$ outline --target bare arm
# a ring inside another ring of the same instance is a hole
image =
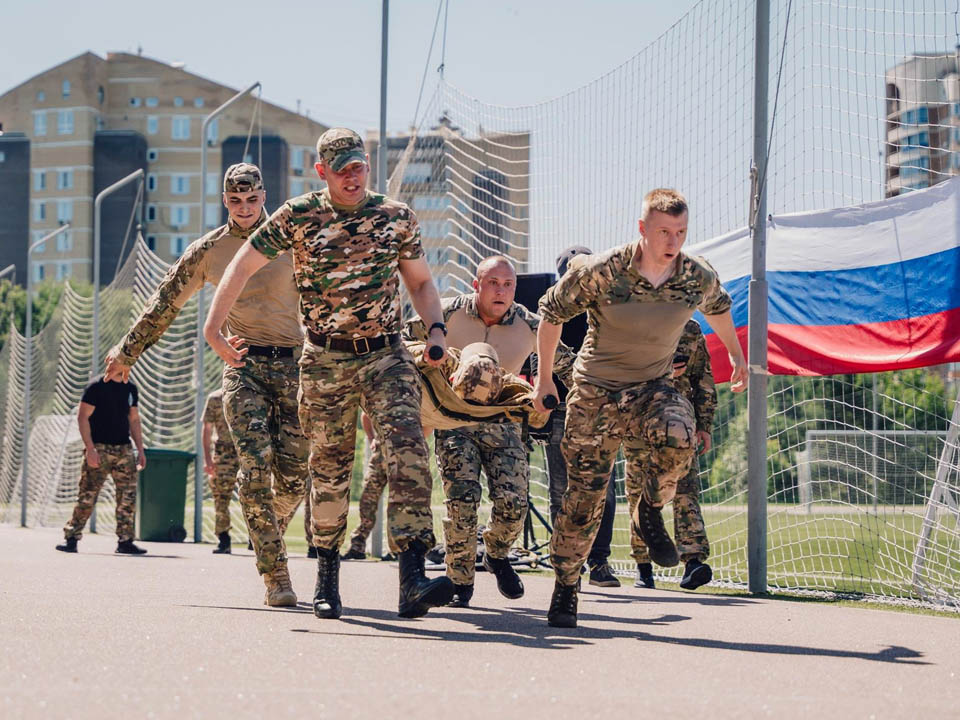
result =
[[[78,427],[84,445],[85,453],[85,458],[88,465],[93,468],[99,467],[100,461],[99,455],[93,443],[90,422],[90,418],[96,407],[86,402],[81,402],[79,406],[78,415]]]
[[[228,266],[214,296],[211,307],[204,326],[204,337],[218,355],[231,367],[241,367],[247,350],[236,347],[223,336],[221,329],[225,323],[230,310],[251,276],[269,262],[268,258],[248,243],[243,245]]]
[[[553,378],[555,356],[562,332],[562,325],[557,325],[542,319],[538,327],[537,338],[538,374],[536,378],[534,392],[534,407],[540,412],[548,412],[543,403],[544,398],[548,395],[557,396],[557,390]]]
[[[138,409],[136,406],[130,407],[129,416],[130,433],[137,450],[137,466],[138,470],[142,470],[146,465],[146,461],[142,436],[142,427]]]
[[[444,319],[440,298],[432,277],[429,266],[423,256],[416,259],[400,259],[399,264],[399,273],[409,293],[412,305],[427,329],[435,323],[442,323]],[[435,367],[441,365],[447,350],[445,336],[441,330],[435,329],[428,334],[424,356],[428,364]],[[437,360],[430,357],[431,346],[439,346],[443,353]]]
[[[721,340],[729,353],[733,369],[731,376],[731,390],[735,392],[742,392],[746,390],[748,377],[745,359],[736,334],[731,312],[729,310],[720,314],[707,316],[710,326]]]

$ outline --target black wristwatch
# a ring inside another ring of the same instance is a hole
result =
[[[449,333],[445,324],[446,323],[440,322],[435,322],[429,327],[428,332],[428,337],[432,332],[434,328],[439,328],[445,336]]]

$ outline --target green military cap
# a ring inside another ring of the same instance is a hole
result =
[[[258,167],[249,163],[237,163],[229,167],[224,174],[223,187],[224,192],[249,192],[264,189],[261,172]]]
[[[451,379],[451,386],[455,393],[465,400],[480,404],[489,404],[495,402],[502,392],[504,380],[496,350],[487,343],[478,342],[469,344],[461,350],[459,366]]]
[[[348,165],[357,162],[366,163],[366,153],[362,138],[355,131],[345,128],[331,128],[322,134],[317,143],[318,156],[335,172],[339,172]]]

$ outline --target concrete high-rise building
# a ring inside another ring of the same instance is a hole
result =
[[[921,54],[911,58],[886,71],[886,120],[885,169],[886,197],[898,196],[901,192],[927,187],[960,173],[960,47],[952,54]]]
[[[88,52],[43,72],[0,96],[0,218],[0,267],[17,262],[17,282],[25,282],[26,245],[67,221],[72,228],[30,256],[34,278],[92,280],[93,201],[98,192],[141,166],[145,171],[142,232],[149,246],[165,261],[174,261],[191,241],[225,220],[221,197],[224,162],[245,159],[264,164],[269,210],[289,197],[324,186],[313,170],[316,140],[327,127],[295,112],[263,101],[255,119],[256,97],[244,97],[208,126],[208,177],[200,178],[201,126],[206,116],[238,91],[186,71],[181,67],[126,53],[109,53],[105,59]],[[135,183],[112,196],[103,209],[101,282],[108,283],[114,275],[136,195]],[[200,218],[200,192],[206,193],[208,217]]]

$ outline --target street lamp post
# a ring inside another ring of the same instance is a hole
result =
[[[16,267],[14,263],[7,266],[7,267],[0,271],[0,278],[2,278],[6,275],[11,274],[15,271]]]
[[[27,252],[27,268],[26,313],[24,334],[25,342],[25,372],[23,421],[24,423],[21,486],[21,527],[27,527],[28,476],[29,454],[29,441],[31,426],[31,401],[32,349],[31,345],[32,335],[32,306],[33,274],[30,270],[29,257],[32,251],[49,240],[69,229],[71,225],[65,224],[29,246]]]

